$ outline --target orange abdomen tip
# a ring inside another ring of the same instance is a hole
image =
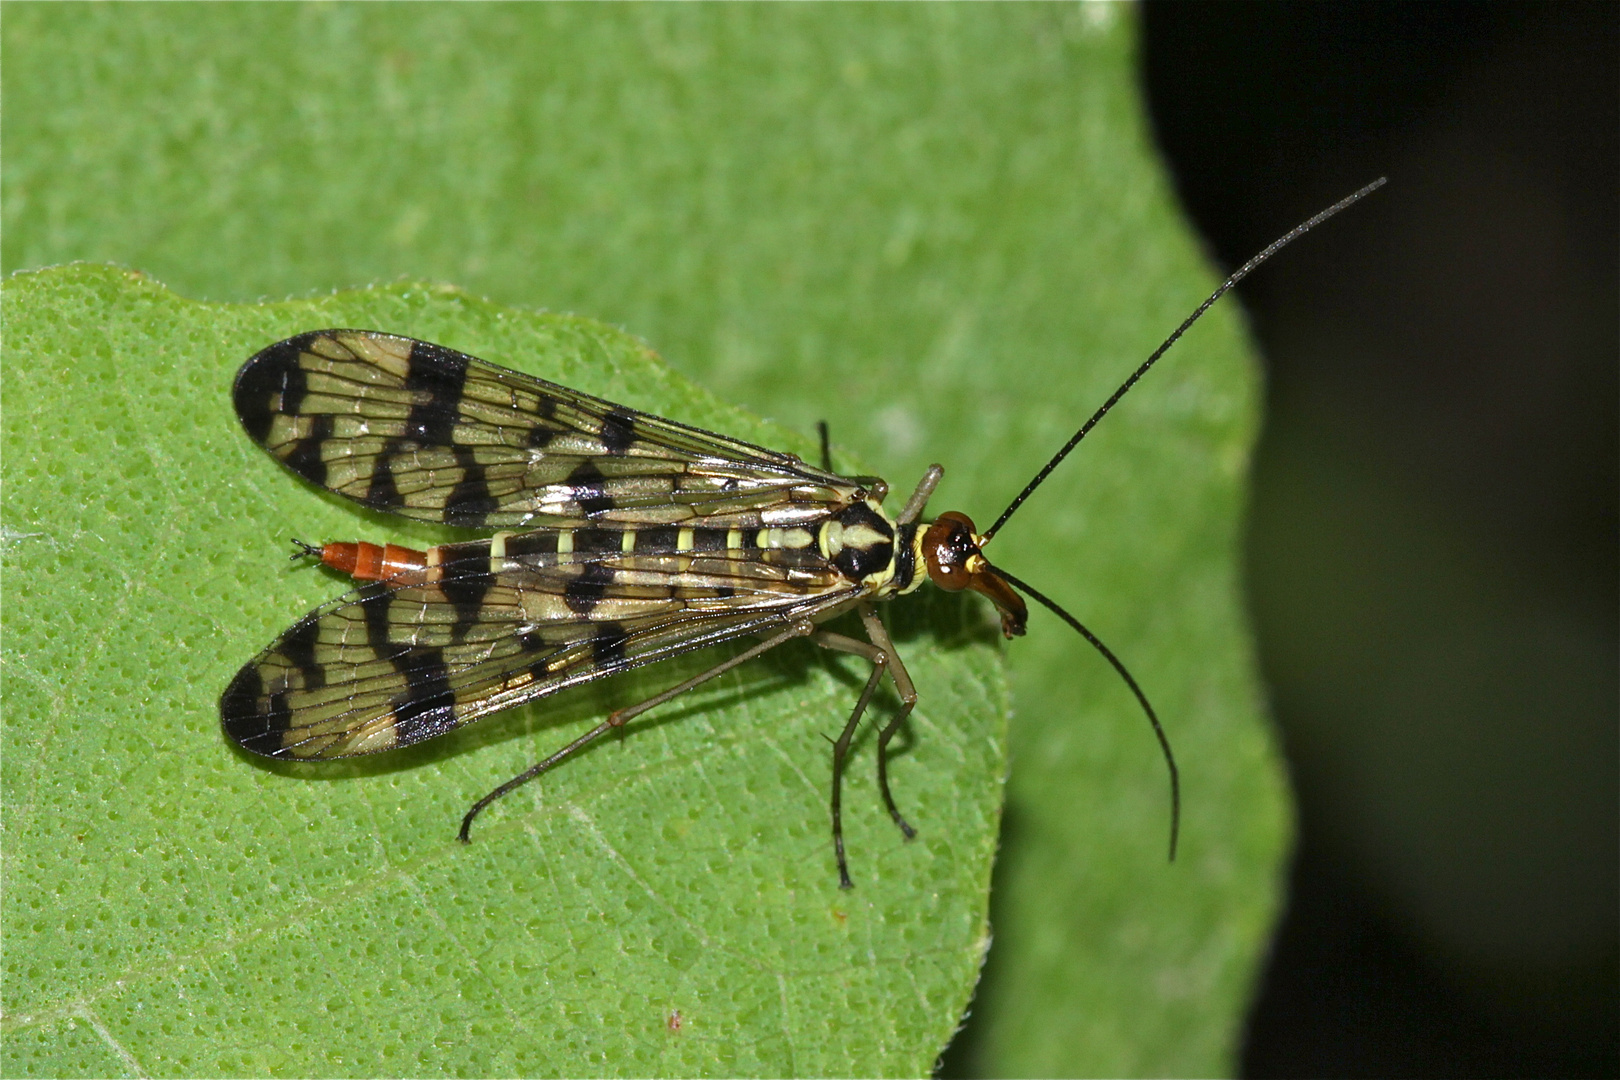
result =
[[[320,557],[323,564],[361,581],[376,581],[390,579],[408,571],[419,571],[426,568],[426,552],[392,544],[378,545],[366,542],[350,543],[326,543],[320,550]]]

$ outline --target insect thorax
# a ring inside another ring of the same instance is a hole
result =
[[[874,595],[887,596],[910,592],[920,584],[924,576],[917,573],[919,549],[916,524],[896,525],[875,500],[869,498],[853,503],[816,527],[816,546],[820,553],[847,577],[871,590]]]

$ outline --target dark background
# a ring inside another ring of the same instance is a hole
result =
[[[1614,5],[1189,5],[1146,5],[1143,75],[1158,136],[1185,202],[1221,264],[1232,268],[1295,222],[1382,174],[1389,186],[1281,257],[1239,289],[1268,363],[1268,421],[1257,458],[1248,573],[1260,654],[1299,795],[1301,832],[1289,908],[1249,1024],[1242,1066],[1249,1075],[1615,1075],[1620,1069],[1617,855],[1617,381],[1617,11]]]

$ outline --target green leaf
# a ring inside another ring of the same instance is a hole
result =
[[[7,282],[5,392],[5,1069],[12,1073],[879,1073],[927,1071],[971,990],[984,901],[945,891],[932,860],[978,866],[1002,744],[980,605],[917,596],[890,606],[929,717],[893,770],[923,836],[905,846],[873,797],[868,743],[849,800],[856,893],[837,894],[826,848],[824,743],[850,703],[858,666],[787,649],[617,747],[605,746],[494,810],[486,835],[463,854],[444,842],[464,804],[608,707],[663,682],[610,685],[331,780],[269,772],[232,754],[215,732],[211,703],[225,675],[334,584],[284,565],[285,535],[413,537],[298,486],[234,431],[225,387],[240,359],[287,332],[345,320],[425,337],[532,370],[582,353],[540,349],[566,325],[414,286],[262,308],[209,308],[91,269]],[[579,312],[629,329],[706,389],[785,425],[766,433],[595,331],[565,382],[799,452],[821,417],[850,457],[904,491],[932,460],[948,468],[933,505],[987,520],[1214,283],[1172,205],[1136,100],[1129,8],[1081,6],[17,5],[0,26],[6,154],[0,166],[0,262],[7,272],[79,259],[135,266],[186,296],[240,302],[396,279],[449,281],[509,305]],[[1217,307],[998,535],[991,556],[1069,607],[1128,663],[1166,721],[1186,782],[1182,857],[1166,866],[1166,778],[1145,720],[1107,665],[1044,612],[1010,649],[1014,706],[1006,816],[990,909],[996,940],[952,1069],[1009,1075],[1227,1072],[1276,904],[1289,827],[1285,786],[1256,688],[1237,565],[1257,384],[1234,309]],[[690,842],[703,856],[619,905],[628,852],[654,866]],[[13,320],[26,295],[55,351],[30,351]]]
[[[409,751],[352,764],[270,766],[231,749],[217,729],[217,693],[257,647],[343,585],[285,559],[289,529],[320,537],[429,535],[314,493],[246,440],[226,402],[237,361],[263,345],[310,326],[386,326],[515,363],[546,378],[760,442],[807,446],[688,385],[628,336],[582,318],[511,312],[450,289],[403,285],[275,305],[199,305],[127,272],[84,265],[12,278],[4,287],[9,413],[5,447],[8,600],[29,616],[7,625],[7,1074],[77,1073],[89,1063],[57,1039],[86,1024],[148,1074],[455,1072],[482,1073],[917,1072],[954,1030],[986,946],[986,899],[1000,805],[1008,700],[993,629],[978,610],[942,597],[904,611],[897,627],[910,669],[930,689],[894,775],[922,835],[905,844],[878,800],[866,744],[849,788],[848,838],[860,889],[838,890],[825,818],[830,756],[819,734],[837,729],[863,676],[857,665],[789,647],[662,708],[620,745],[602,744],[491,809],[468,848],[453,839],[467,804],[616,707],[637,702],[708,665],[703,660],[660,666],[524,709]]]

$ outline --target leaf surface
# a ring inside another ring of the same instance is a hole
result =
[[[896,958],[981,938],[974,906],[889,861],[974,846],[1000,766],[992,651],[977,646],[978,607],[924,600],[891,605],[927,709],[957,709],[895,760],[896,785],[925,834],[903,846],[870,794],[870,746],[854,772],[856,898],[894,918],[850,949],[751,991],[694,960],[686,986],[719,1010],[674,1032],[644,1026],[690,999],[653,1000],[644,969],[580,962],[508,931],[531,922],[651,964],[657,948],[621,944],[659,926],[673,955],[762,957],[824,939],[826,899],[825,744],[853,693],[854,666],[786,654],[718,689],[714,701],[570,766],[463,857],[439,843],[466,802],[636,687],[497,722],[377,773],[327,780],[264,773],[223,747],[208,712],[219,679],[333,585],[282,562],[288,532],[412,536],[297,486],[234,431],[224,387],[240,358],[287,332],[359,317],[517,365],[544,363],[545,319],[414,286],[324,299],[311,308],[201,308],[142,283],[83,274],[84,303],[41,297],[42,326],[73,347],[39,357],[5,327],[7,559],[49,542],[52,588],[23,601],[24,575],[6,564],[6,1048],[9,1072],[919,1073],[931,1067],[973,985],[972,949],[952,956],[937,999]],[[633,332],[706,390],[780,422],[764,441],[803,453],[816,419],[828,419],[841,455],[906,490],[932,460],[948,467],[933,509],[962,509],[986,525],[1046,457],[1214,284],[1160,175],[1137,99],[1129,8],[1085,6],[14,6],[0,27],[6,155],[0,166],[0,261],[8,272],[80,259],[138,267],[186,297],[241,303],[399,279],[448,281],[510,306],[580,312]],[[1107,665],[1043,612],[1009,649],[1014,707],[1006,813],[990,911],[997,940],[951,1069],[992,1074],[1213,1074],[1228,1070],[1275,908],[1289,825],[1285,786],[1254,678],[1236,558],[1258,382],[1229,305],[1198,326],[999,534],[990,555],[1070,608],[1127,662],[1164,717],[1186,781],[1182,857],[1166,867],[1166,779],[1146,722]],[[696,805],[707,858],[673,871],[703,896],[677,918],[587,901],[626,873],[608,852],[673,851],[662,830]],[[351,921],[309,918],[282,940],[254,904],[349,897],[379,867],[468,867],[491,859],[478,885],[425,894],[415,871],[377,885],[360,924],[399,928],[362,946]],[[631,369],[639,347],[605,345],[567,372],[622,400],[749,437],[749,420]],[[78,863],[51,821],[112,792],[125,819]],[[63,1009],[115,967],[170,965],[93,1022]],[[810,923],[771,915],[746,890],[803,872]],[[741,800],[705,808],[703,783],[746,783],[729,756],[760,752],[781,747]],[[112,869],[136,850],[179,884],[127,914],[148,874]],[[201,828],[214,855],[189,863],[157,843]],[[175,942],[237,940],[257,943],[227,963]],[[58,711],[48,736],[22,726],[26,693]],[[12,800],[49,787],[63,805],[19,815]],[[617,758],[636,779],[631,810],[616,798]],[[265,1035],[272,1006],[303,1025]],[[222,806],[225,791],[252,792],[248,814]],[[648,801],[654,774],[682,798]],[[795,998],[812,974],[838,990]],[[292,979],[287,954],[319,975]]]
[[[5,569],[10,603],[33,617],[7,623],[7,1072],[53,1075],[93,1067],[57,1039],[86,1024],[142,1073],[473,1073],[908,1072],[928,1064],[918,1051],[950,1036],[986,945],[985,902],[1000,801],[1008,701],[993,630],[976,610],[941,596],[903,612],[897,626],[911,669],[931,688],[894,777],[924,833],[904,844],[877,799],[869,737],[850,777],[848,837],[861,889],[839,891],[826,828],[827,732],[835,732],[863,675],[856,665],[792,646],[663,707],[618,745],[602,744],[490,809],[467,848],[453,839],[469,802],[601,718],[704,668],[702,658],[657,666],[502,715],[413,749],[350,763],[273,765],[233,750],[218,729],[216,698],[236,667],[299,614],[347,586],[286,558],[287,534],[429,541],[445,534],[357,511],[285,472],[238,430],[227,393],[239,359],[304,327],[382,325],[516,363],[535,375],[756,441],[808,446],[692,388],[628,336],[581,318],[512,312],[448,289],[404,285],[273,305],[201,305],[124,271],[82,265],[11,278],[3,299],[9,362]]]

